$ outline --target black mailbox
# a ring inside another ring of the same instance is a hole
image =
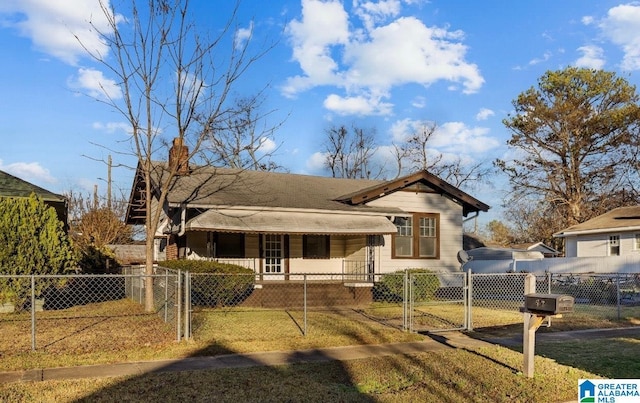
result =
[[[568,295],[535,293],[534,294],[525,294],[525,305],[524,310],[528,312],[535,313],[553,315],[573,312],[574,302],[574,298]]]

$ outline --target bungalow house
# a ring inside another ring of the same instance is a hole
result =
[[[606,213],[579,224],[572,226],[554,234],[554,237],[563,238],[565,245],[565,257],[574,257],[620,256],[640,253],[640,206],[629,206],[616,208]]]
[[[488,211],[489,206],[426,171],[421,171],[390,181],[333,178],[283,173],[242,170],[204,166],[189,166],[187,162],[171,161],[180,153],[170,152],[169,163],[154,162],[151,189],[157,189],[169,166],[177,162],[181,172],[171,181],[166,203],[157,207],[158,193],[154,193],[152,208],[162,208],[162,220],[156,232],[156,259],[212,259],[240,264],[253,269],[257,273],[271,273],[266,278],[285,279],[287,274],[303,273],[364,275],[391,272],[407,268],[429,268],[435,270],[459,270],[456,254],[462,248],[463,232],[463,217]],[[134,180],[127,216],[128,224],[145,224],[144,177],[138,169]]]
[[[19,198],[28,198],[31,194],[35,194],[47,205],[54,208],[59,218],[63,223],[66,229],[68,222],[68,201],[64,196],[57,194],[51,192],[28,182],[0,170],[0,197]]]

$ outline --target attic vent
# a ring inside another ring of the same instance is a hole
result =
[[[618,217],[613,218],[616,220],[640,220],[640,216],[622,216]]]

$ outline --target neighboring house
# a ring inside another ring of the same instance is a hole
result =
[[[45,204],[49,205],[55,209],[59,219],[63,222],[65,229],[68,229],[68,201],[64,196],[53,193],[14,176],[0,170],[0,197],[21,198],[28,198],[32,193],[41,198]]]
[[[565,257],[574,257],[620,256],[640,253],[640,206],[630,206],[617,208],[580,224],[572,226],[554,234],[554,237],[563,238],[565,245]]]
[[[541,242],[534,242],[530,243],[520,244],[515,244],[508,246],[512,249],[524,250],[529,251],[534,251],[542,253],[545,258],[559,257],[563,254],[561,252]]]
[[[480,247],[463,252],[459,261],[462,263],[462,270],[470,270],[475,273],[497,273],[516,272],[520,270],[517,263],[524,261],[532,261],[544,259],[543,253],[535,250],[517,249],[494,247]]]
[[[178,164],[182,172],[171,181],[166,203],[162,206],[163,218],[156,233],[156,259],[213,259],[245,265],[258,273],[278,273],[283,280],[286,274],[305,273],[337,273],[360,274],[383,273],[408,268],[428,268],[436,270],[458,270],[456,254],[462,247],[463,231],[463,216],[487,211],[489,206],[426,171],[422,171],[389,181],[332,178],[282,173],[188,166],[188,162],[171,160],[179,153],[171,151],[168,165]],[[127,224],[145,224],[144,191],[144,177],[138,169],[133,185],[127,216]],[[167,163],[155,163],[151,188],[157,189],[160,179],[167,171]],[[153,209],[157,208],[158,194],[154,194]]]

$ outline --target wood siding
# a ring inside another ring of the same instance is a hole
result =
[[[391,235],[385,235],[385,246],[381,248],[380,269],[383,273],[412,268],[423,268],[441,271],[460,271],[460,265],[457,260],[457,252],[462,249],[462,206],[445,197],[437,194],[407,191],[401,191],[390,194],[368,204],[377,207],[399,207],[408,213],[435,213],[440,214],[440,259],[404,259],[392,258],[392,248]]]

